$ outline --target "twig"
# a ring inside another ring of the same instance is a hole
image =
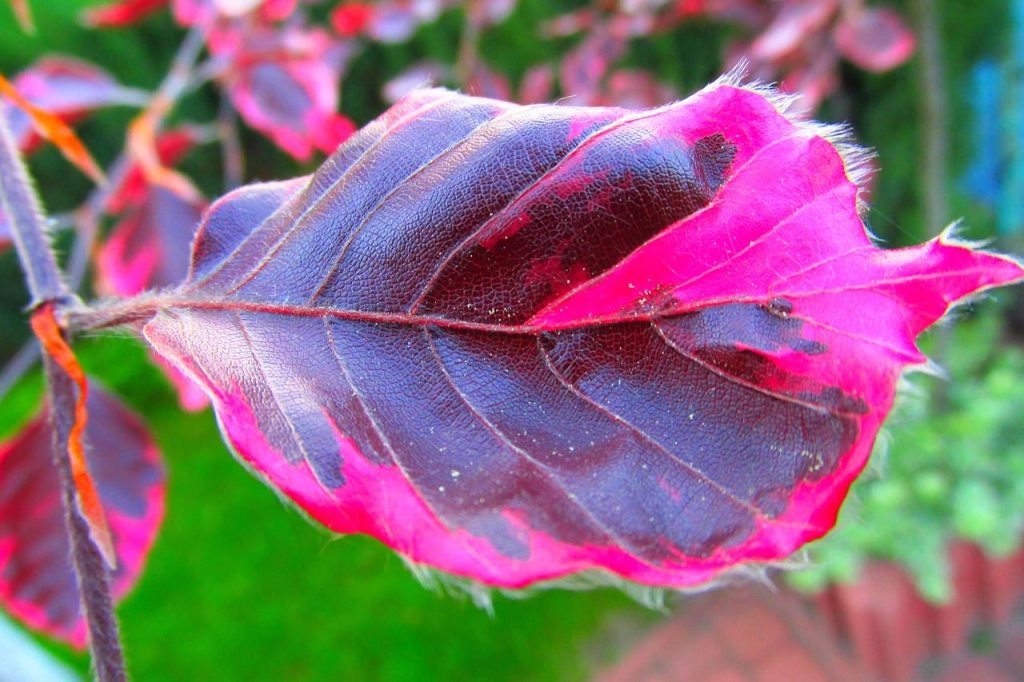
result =
[[[75,387],[70,377],[47,356],[44,362],[54,439],[53,457],[61,477],[66,523],[84,615],[89,629],[92,658],[100,682],[120,682],[125,679],[124,660],[110,594],[107,569],[76,506],[76,489],[70,474],[67,441],[74,421]],[[12,236],[32,300],[32,308],[51,303],[62,307],[72,304],[76,299],[64,281],[48,239],[40,206],[5,119],[0,116],[0,201],[9,219]]]
[[[922,132],[923,157],[921,168],[924,199],[925,229],[934,234],[942,233],[951,218],[947,192],[948,182],[948,102],[938,10],[934,0],[916,0],[915,5],[917,11],[921,68],[919,82],[923,121]],[[951,328],[947,326],[936,330],[936,355],[939,360],[947,356],[952,342]],[[934,393],[937,406],[941,411],[949,404],[947,385],[940,383]]]
[[[467,4],[464,10],[465,18],[455,66],[455,76],[460,85],[464,87],[477,69],[479,57],[479,49],[480,31],[479,27],[472,17],[472,8]]]
[[[113,607],[108,570],[103,558],[93,541],[87,524],[77,509],[74,484],[68,456],[68,438],[74,419],[75,386],[72,380],[49,356],[44,354],[44,371],[49,389],[53,435],[53,460],[60,476],[66,526],[71,544],[73,560],[83,607],[88,624],[89,640],[96,677],[100,682],[123,682],[127,679],[118,625]]]
[[[32,299],[29,307],[34,308],[47,301],[70,302],[73,297],[62,277],[52,250],[39,202],[5,119],[0,126],[0,202],[11,226],[11,235]]]
[[[224,192],[230,191],[241,185],[243,181],[245,160],[244,153],[239,137],[236,114],[226,96],[221,99],[218,114],[218,131],[221,139],[224,168],[223,172]]]

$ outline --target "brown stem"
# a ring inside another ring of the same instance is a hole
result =
[[[950,210],[948,196],[948,103],[941,31],[936,0],[915,0],[920,42],[920,72],[919,83],[923,122],[922,131],[923,157],[921,167],[924,202],[924,216],[926,229],[929,234],[939,234],[950,221]],[[952,340],[949,326],[936,329],[936,355],[939,360],[947,356]],[[935,397],[937,407],[941,410],[948,406],[949,399],[946,384],[936,386]]]
[[[922,179],[924,194],[925,224],[932,234],[939,234],[948,223],[950,213],[947,190],[948,158],[948,108],[941,35],[935,0],[916,0],[919,23],[921,72],[919,81],[923,119],[923,150]]]
[[[479,57],[479,50],[480,30],[471,17],[472,9],[468,3],[464,10],[466,14],[455,66],[455,76],[460,86],[464,87],[476,69]]]
[[[224,191],[227,192],[235,189],[242,184],[244,177],[245,158],[239,135],[237,118],[232,106],[227,97],[223,96],[220,103],[218,113],[217,126],[222,143]]]
[[[89,632],[89,641],[96,678],[101,682],[122,682],[127,679],[117,620],[114,612],[107,567],[98,549],[92,540],[87,523],[78,512],[68,452],[68,435],[74,421],[75,386],[73,380],[45,353],[43,362],[50,400],[50,411],[53,434],[53,458],[60,477],[66,527],[69,536],[76,577]]]
[[[30,306],[34,308],[48,301],[70,302],[72,295],[65,283],[52,250],[38,198],[4,117],[0,117],[0,192],[0,203],[11,226],[11,236],[32,298]]]

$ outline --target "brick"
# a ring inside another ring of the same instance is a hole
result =
[[[934,682],[1014,682],[1014,678],[991,659],[979,657],[967,657],[958,660],[933,677]]]
[[[756,671],[756,682],[830,682],[828,672],[813,658],[804,650],[794,645],[784,647],[760,663]]]
[[[792,639],[790,627],[779,613],[756,600],[750,600],[737,609],[718,614],[715,620],[715,630],[719,633],[727,648],[739,660],[752,664],[769,655],[775,650]]]
[[[1003,625],[999,633],[997,656],[1002,665],[1018,679],[1024,679],[1024,623],[1019,620]]]
[[[754,679],[735,668],[729,667],[722,667],[703,675],[698,679],[691,679],[686,682],[754,682]]]

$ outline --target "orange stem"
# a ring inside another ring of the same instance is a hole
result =
[[[68,452],[79,509],[90,528],[90,534],[110,568],[116,568],[116,556],[111,532],[94,482],[88,470],[83,441],[83,436],[88,417],[86,404],[88,392],[87,381],[82,369],[66,340],[54,314],[53,302],[46,302],[31,315],[31,327],[46,352],[54,361],[77,385],[78,393],[75,404],[74,421],[68,436]]]

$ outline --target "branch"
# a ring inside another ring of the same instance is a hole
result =
[[[119,637],[119,629],[113,607],[108,570],[103,557],[91,537],[88,525],[79,513],[70,462],[68,456],[68,437],[74,422],[75,385],[73,381],[49,355],[43,354],[43,362],[50,398],[54,461],[60,477],[66,527],[70,541],[75,572],[89,631],[89,641],[96,678],[102,682],[123,682],[127,679],[122,648]]]
[[[122,682],[125,678],[124,661],[111,599],[106,565],[90,535],[89,527],[79,513],[76,487],[71,472],[68,442],[75,421],[76,388],[70,376],[46,354],[44,362],[54,439],[53,458],[60,474],[66,522],[83,609],[90,633],[90,645],[98,679],[102,682]],[[77,301],[64,280],[49,242],[40,205],[5,119],[0,116],[0,200],[9,219],[12,236],[32,299],[31,306],[35,310],[45,305],[67,306]]]
[[[67,303],[73,301],[73,295],[64,281],[51,248],[40,205],[25,167],[18,152],[5,117],[0,117],[0,203],[10,222],[12,238],[32,299],[29,307],[34,308],[48,301]]]
[[[936,0],[915,0],[920,40],[920,73],[919,82],[923,121],[922,132],[923,157],[921,181],[923,186],[925,227],[927,233],[939,234],[949,222],[948,179],[948,106],[942,40]],[[952,342],[951,326],[936,329],[936,358],[940,361],[948,355]],[[941,383],[936,386],[934,394],[936,405],[941,412],[949,406],[948,384]]]

